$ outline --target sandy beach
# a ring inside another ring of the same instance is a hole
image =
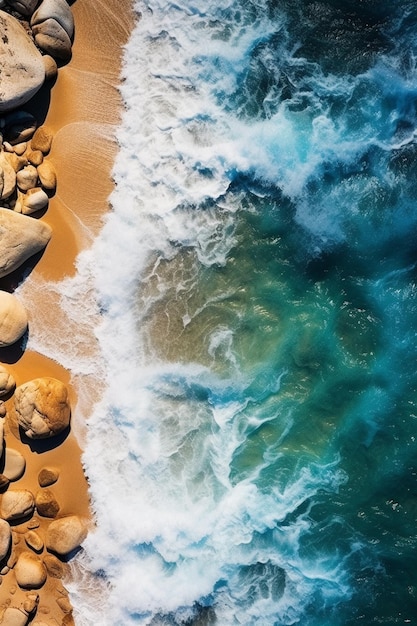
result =
[[[89,246],[99,231],[103,216],[109,208],[108,197],[112,190],[111,170],[117,147],[114,136],[122,106],[117,86],[119,81],[122,47],[127,40],[132,27],[133,17],[129,0],[77,1],[71,6],[75,20],[75,32],[72,60],[58,70],[58,78],[50,93],[50,98],[35,99],[30,106],[43,124],[52,130],[54,139],[49,157],[57,171],[57,191],[42,219],[53,228],[53,236],[43,255],[25,281],[60,281],[76,273],[75,262],[78,253]],[[80,443],[74,434],[75,427],[60,445],[43,450],[35,446],[33,452],[27,442],[21,442],[18,428],[13,419],[13,397],[7,401],[8,417],[5,432],[6,445],[22,453],[26,460],[26,472],[13,486],[17,489],[27,489],[35,493],[39,490],[38,473],[44,467],[59,467],[59,479],[51,488],[60,506],[59,517],[73,514],[92,520],[89,506],[87,481],[82,469]],[[71,383],[71,374],[58,363],[28,349],[20,356],[4,352],[2,361],[15,378],[17,386],[38,377],[50,376],[64,382],[68,387],[71,400],[73,425],[77,425],[77,398]],[[61,579],[49,577],[47,583],[38,591],[40,598],[36,619],[46,624],[73,624]],[[17,586],[11,569],[8,575],[1,577],[0,596],[0,607],[18,607],[28,594]],[[62,333],[59,302],[51,309],[50,300],[44,314],[44,321],[52,333],[55,325]],[[24,536],[28,523],[13,526],[16,551],[25,544]],[[35,516],[39,526],[38,532],[41,536],[50,520]],[[34,306],[42,305],[42,296],[34,299]],[[82,424],[78,424],[78,432],[82,432]]]

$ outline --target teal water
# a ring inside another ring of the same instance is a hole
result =
[[[262,0],[172,4],[148,0],[130,45],[124,93],[127,111],[120,134],[121,152],[115,171],[119,191],[114,195],[114,212],[101,236],[114,246],[101,271],[102,306],[112,328],[112,340],[104,331],[101,342],[108,346],[109,370],[121,370],[104,403],[112,426],[96,431],[85,455],[99,530],[85,545],[91,568],[109,581],[108,613],[113,623],[172,624],[347,626],[355,624],[417,624],[416,532],[417,524],[417,292],[416,285],[417,177],[417,9],[413,2]],[[117,459],[104,459],[119,474],[115,494],[103,483],[100,444],[117,450]]]

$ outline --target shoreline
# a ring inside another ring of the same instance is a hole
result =
[[[36,293],[39,280],[47,287],[49,280],[56,283],[76,275],[76,256],[91,245],[100,230],[103,217],[110,208],[108,198],[114,187],[111,172],[117,151],[116,130],[120,120],[123,107],[119,90],[123,48],[134,25],[134,14],[131,0],[111,0],[85,3],[77,0],[71,6],[75,22],[75,34],[70,62],[59,69],[57,81],[51,88],[49,106],[42,124],[52,130],[54,137],[49,158],[57,172],[57,189],[42,220],[53,228],[52,238],[39,261],[24,281],[25,299],[35,302],[29,312],[29,332],[37,333],[30,320],[40,315],[49,332],[60,331],[60,324],[65,327],[65,315],[56,296],[52,308],[48,295]],[[68,388],[72,409],[71,428],[68,436],[58,446],[39,453],[31,451],[27,443],[22,442],[11,418],[5,430],[6,444],[23,454],[27,462],[24,476],[11,485],[17,489],[39,490],[38,473],[45,466],[59,466],[61,478],[52,488],[60,506],[58,517],[75,514],[92,522],[93,514],[90,508],[87,480],[83,471],[81,459],[82,434],[85,427],[79,414],[76,388],[71,379],[71,372],[58,362],[28,348],[16,360],[3,356],[0,360],[15,378],[17,386],[36,378],[50,376],[64,382]],[[47,624],[72,623],[71,610],[65,602],[57,603],[57,598],[66,598],[66,592],[58,579],[48,578],[46,585],[39,590],[40,601],[36,618]],[[18,607],[27,595],[27,590],[18,589],[11,576],[1,576],[0,608],[7,605]],[[27,524],[13,526],[13,539],[16,546],[22,543]],[[47,302],[44,313],[36,311],[36,300],[43,300],[44,295]],[[6,403],[8,414],[13,415],[13,396]],[[39,517],[40,535],[49,521]],[[26,108],[37,107],[36,99]]]

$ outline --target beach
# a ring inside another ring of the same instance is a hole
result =
[[[54,137],[51,151],[48,157],[55,167],[57,175],[57,189],[42,220],[52,227],[52,237],[44,253],[25,281],[23,299],[29,302],[29,334],[36,338],[36,323],[32,326],[31,319],[39,319],[51,335],[65,332],[58,299],[49,293],[47,285],[51,281],[57,283],[76,274],[76,259],[80,251],[89,247],[101,228],[103,215],[109,210],[108,197],[113,187],[111,171],[116,151],[115,129],[120,120],[122,105],[118,88],[121,64],[122,46],[126,43],[132,24],[131,2],[114,0],[103,2],[74,2],[71,7],[76,22],[71,61],[59,68],[56,82],[48,95],[29,102],[26,109],[40,117],[41,123],[52,131]],[[71,380],[71,373],[55,360],[30,349],[30,339],[28,348],[21,354],[3,350],[2,362],[14,377],[17,386],[40,377],[51,377],[63,382],[68,387],[72,412],[70,433],[59,445],[52,444],[44,450],[32,449],[28,441],[23,442],[13,416],[13,396],[7,401],[8,417],[5,430],[6,445],[20,452],[26,460],[26,469],[23,476],[13,484],[13,488],[30,490],[35,495],[39,490],[38,475],[43,467],[59,468],[59,479],[51,488],[59,506],[59,517],[74,515],[93,523],[89,502],[88,486],[81,462],[82,436],[84,425],[77,409],[77,391]],[[73,623],[64,580],[49,575],[47,582],[40,590],[37,618],[46,624]],[[29,592],[18,587],[11,569],[8,574],[1,577],[0,607],[19,607]],[[14,551],[17,557],[24,547],[30,520],[13,526]],[[38,535],[44,536],[50,519],[36,515]],[[89,402],[93,404],[95,395],[90,393]],[[41,295],[38,290],[39,281],[43,286]],[[70,574],[64,565],[64,578]],[[95,388],[99,388],[102,381],[96,381]],[[94,336],[90,346],[94,349]]]

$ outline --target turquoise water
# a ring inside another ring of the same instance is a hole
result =
[[[128,47],[123,92],[127,108],[119,136],[121,150],[115,168],[114,210],[101,234],[97,281],[105,320],[99,336],[109,369],[109,390],[91,421],[94,427],[85,457],[99,529],[86,542],[87,567],[109,583],[100,623],[135,624],[348,626],[355,624],[417,624],[416,536],[417,518],[417,373],[416,233],[417,9],[414,3],[271,1],[266,0],[168,3],[152,0],[137,6],[143,12]],[[79,610],[88,624],[88,601]]]

